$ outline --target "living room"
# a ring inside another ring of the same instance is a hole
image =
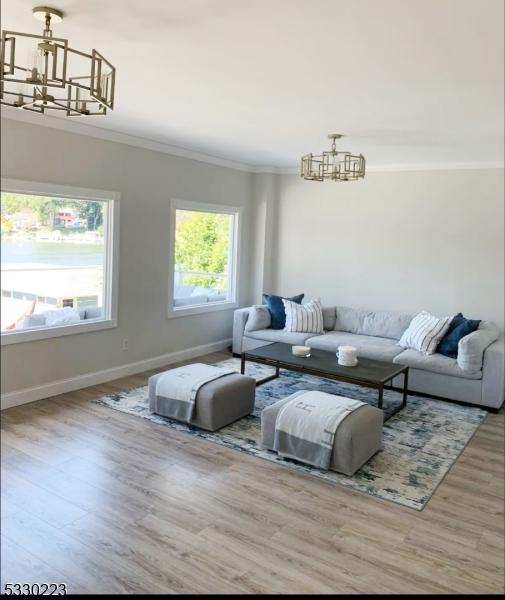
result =
[[[4,0],[2,7],[2,358],[1,363],[2,593],[382,593],[504,593],[504,325],[504,6],[502,0],[370,0],[351,4],[338,0],[149,2],[140,12],[134,2],[61,0],[46,8],[24,0]]]

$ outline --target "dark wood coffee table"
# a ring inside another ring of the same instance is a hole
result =
[[[276,373],[270,377],[263,379],[258,385],[265,383],[279,377],[281,368],[325,378],[373,388],[378,390],[378,408],[383,409],[383,392],[392,386],[385,385],[398,375],[403,374],[404,378],[402,408],[406,407],[408,392],[408,366],[401,365],[364,358],[359,358],[358,366],[348,367],[338,365],[335,353],[312,348],[310,357],[299,357],[292,354],[291,345],[277,342],[241,353],[241,373],[244,374],[246,361],[254,362],[275,367]]]

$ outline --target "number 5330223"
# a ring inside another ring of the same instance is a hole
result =
[[[67,588],[65,583],[5,583],[3,594],[8,595],[67,595]]]

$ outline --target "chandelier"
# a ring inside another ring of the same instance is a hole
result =
[[[38,35],[4,30],[2,34],[0,53],[0,100],[2,104],[43,114],[47,110],[62,111],[66,116],[105,115],[108,109],[114,109],[115,68],[94,48],[90,54],[70,48],[66,39],[53,37],[50,22],[59,23],[63,18],[63,13],[56,9],[44,6],[33,8],[33,16],[46,24],[42,34]]]
[[[351,181],[356,180],[365,176],[365,159],[363,155],[353,155],[349,152],[337,151],[335,140],[341,138],[342,134],[329,134],[328,138],[333,140],[331,150],[325,151],[320,155],[308,154],[301,157],[301,177],[307,180],[322,181],[326,180],[339,181]]]

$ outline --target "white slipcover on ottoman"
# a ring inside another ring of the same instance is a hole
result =
[[[237,373],[232,373],[204,384],[198,391],[196,398],[194,415],[189,423],[206,430],[215,431],[251,413],[254,408],[256,382],[253,378]],[[159,373],[149,378],[148,382],[150,411],[163,416],[169,416],[168,406],[170,398],[156,398],[156,382],[163,373]]]
[[[330,469],[351,476],[381,448],[383,420],[383,412],[375,407],[365,404],[352,412],[341,422],[336,432],[334,442],[330,465]],[[293,394],[263,409],[261,416],[261,439],[262,447],[274,451],[275,425],[278,412],[283,405],[304,392],[304,391]]]

